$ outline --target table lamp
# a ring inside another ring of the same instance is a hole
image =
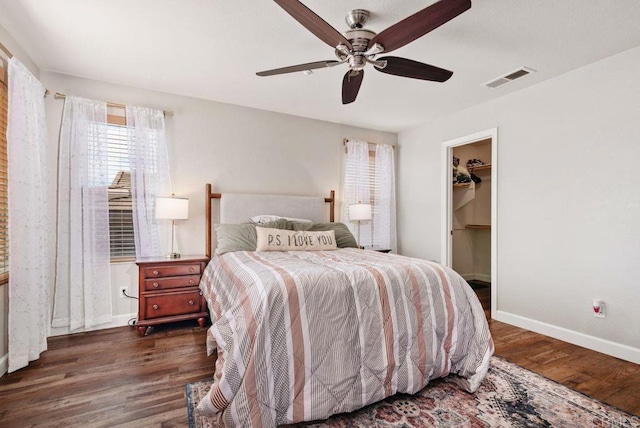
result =
[[[366,204],[359,202],[357,204],[353,204],[349,205],[348,210],[349,220],[357,222],[357,244],[360,248],[360,225],[361,221],[371,220],[372,214],[372,209],[370,204]]]
[[[176,198],[172,193],[172,197],[160,197],[156,198],[155,215],[156,219],[166,219],[172,221],[171,238],[171,252],[165,257],[174,259],[176,258],[180,258],[180,254],[174,250],[175,232],[175,220],[181,220],[188,219],[188,198]]]

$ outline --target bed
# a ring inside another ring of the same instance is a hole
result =
[[[352,411],[400,392],[412,394],[424,388],[431,379],[447,376],[465,390],[474,392],[485,377],[494,348],[483,310],[474,292],[457,273],[435,262],[355,248],[317,249],[314,242],[323,232],[309,232],[309,225],[296,230],[257,227],[245,224],[237,229],[257,229],[258,248],[269,242],[265,236],[311,236],[312,247],[298,248],[294,251],[255,251],[250,242],[246,248],[220,247],[205,270],[200,286],[208,304],[212,323],[207,335],[207,349],[210,354],[218,352],[213,384],[208,394],[199,404],[198,410],[220,426],[271,427],[305,421],[325,419],[334,414]],[[211,199],[220,199],[220,224],[243,224],[254,214],[274,214],[264,209],[284,209],[279,213],[302,219],[311,217],[314,223],[321,223],[324,216],[323,203],[328,203],[333,212],[334,196],[316,201],[266,198],[277,205],[265,208],[232,195],[213,193],[207,184],[208,243],[211,243]],[[337,241],[344,237],[339,223],[323,227]],[[315,206],[313,215],[305,211],[310,204]],[[296,204],[303,204],[302,211],[295,209]]]

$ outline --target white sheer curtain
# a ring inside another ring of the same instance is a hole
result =
[[[8,343],[9,372],[13,372],[28,365],[30,361],[38,359],[41,352],[47,349],[47,340],[50,330],[50,291],[53,280],[53,249],[54,227],[46,208],[51,204],[47,184],[49,179],[46,158],[47,138],[44,99],[45,88],[15,56],[9,61],[8,76],[8,127],[7,131],[9,223],[9,286]]]
[[[354,234],[357,235],[357,224],[349,221],[348,205],[360,202],[372,204],[372,220],[362,223],[360,227],[360,245],[381,247],[390,249],[395,253],[397,249],[396,236],[395,170],[394,151],[393,146],[381,144],[375,145],[375,151],[370,151],[370,145],[365,141],[349,140],[346,144],[346,154],[344,184],[343,220]]]
[[[159,256],[168,252],[164,246],[170,239],[170,232],[169,221],[159,222],[155,219],[155,200],[157,196],[168,196],[171,190],[165,132],[164,111],[142,107],[126,106],[126,117],[129,134],[129,150],[133,207],[133,216],[136,256],[141,257]]]
[[[109,184],[107,149],[107,108],[106,103],[67,95],[64,107],[59,149],[57,264],[52,327],[68,327],[70,331],[89,328],[112,321],[111,291],[108,189]]]
[[[374,198],[376,207],[375,214],[372,219],[375,236],[375,241],[386,248],[390,248],[395,253],[397,249],[396,230],[396,212],[395,189],[395,171],[394,150],[392,146],[381,144],[377,144],[375,154],[375,178],[376,184],[374,192]]]
[[[357,231],[358,225],[354,222],[349,221],[348,209],[349,205],[361,202],[366,204],[371,202],[371,178],[369,160],[369,145],[366,141],[350,140],[346,142],[346,158],[343,197],[343,221],[349,228],[356,237],[358,235]],[[357,245],[371,246],[373,241],[372,230],[372,225],[369,220],[368,222],[363,222],[360,226],[360,241]]]

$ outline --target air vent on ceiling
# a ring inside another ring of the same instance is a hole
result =
[[[499,87],[530,74],[537,72],[534,70],[526,67],[522,67],[515,70],[497,78],[483,84],[483,86],[486,86],[490,88],[495,88]]]

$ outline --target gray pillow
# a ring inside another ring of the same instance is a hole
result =
[[[269,228],[274,228],[284,230],[294,230],[294,224],[303,224],[301,223],[295,223],[291,221],[284,218],[279,219],[261,224],[253,224],[257,226]]]
[[[292,223],[293,230],[318,231],[323,231],[334,230],[336,242],[338,248],[358,248],[358,246],[354,236],[344,223],[317,223],[313,224],[299,223]]]
[[[214,226],[217,240],[217,247],[214,254],[220,255],[234,251],[255,251],[257,240],[255,225],[251,224],[217,224]]]
[[[214,226],[217,242],[217,247],[214,254],[221,255],[229,252],[238,251],[256,251],[257,243],[256,225],[251,223],[244,223],[242,224],[217,224]],[[263,227],[289,230],[293,230],[293,223],[283,219],[259,225]]]

